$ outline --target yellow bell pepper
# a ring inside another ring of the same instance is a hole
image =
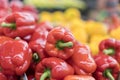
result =
[[[86,22],[80,19],[74,18],[76,19],[71,19],[73,20],[69,21],[70,26],[72,30],[78,28],[85,28],[86,23],[85,25],[85,23]]]
[[[83,28],[78,28],[80,29],[76,29],[72,30],[73,35],[75,36],[76,40],[84,44],[86,44],[88,39],[88,36],[86,32]]]
[[[73,34],[75,36],[76,40],[80,41],[82,43],[87,43],[88,36],[86,30],[85,32],[84,25],[85,27],[84,21],[83,21],[79,19],[74,19],[70,21],[69,22],[69,28]]]
[[[110,36],[113,38],[120,40],[120,27],[119,27],[115,29],[114,29],[110,32]]]
[[[91,36],[97,34],[102,35],[106,35],[108,32],[108,30],[106,26],[105,25],[105,24],[98,22],[92,21],[88,21],[87,20],[86,25],[85,27],[88,34],[89,35]]]
[[[88,36],[84,28],[76,27],[74,29],[70,29],[74,36],[75,36],[76,40],[82,43],[86,44],[88,39]]]
[[[52,23],[56,25],[55,26],[61,25],[64,26],[65,24],[65,20],[63,12],[59,11],[56,11],[52,13]]]
[[[65,20],[63,12],[59,11],[56,11],[52,13],[53,17],[52,15],[52,22],[61,22]]]
[[[52,14],[50,12],[44,11],[40,13],[39,16],[39,22],[46,21],[47,21],[51,22],[52,20]]]
[[[64,15],[67,21],[69,21],[76,18],[81,18],[81,14],[79,10],[76,8],[71,8],[67,9],[64,13]]]

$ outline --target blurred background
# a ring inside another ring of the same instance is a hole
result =
[[[97,17],[99,12],[99,15],[103,13],[103,10],[107,10],[109,12],[110,9],[114,9],[113,10],[112,12],[116,12],[114,11],[119,10],[119,5],[120,0],[20,0],[22,1],[26,4],[33,5],[40,11],[48,11],[52,12],[60,10],[60,11],[64,11],[69,8],[75,8],[79,10],[82,16],[81,17],[86,20],[86,19],[93,18],[91,19],[96,19],[96,15]],[[118,9],[116,9],[117,7]]]
[[[28,12],[32,13],[38,23],[43,22],[50,22],[54,27],[59,26],[65,27],[70,29],[73,34],[77,40],[84,44],[85,44],[89,45],[92,51],[92,52],[94,56],[97,52],[98,54],[98,46],[101,41],[107,38],[114,38],[120,40],[120,17],[120,0],[9,0],[10,6],[11,7],[15,6],[20,7],[22,7],[24,11],[28,11]]]

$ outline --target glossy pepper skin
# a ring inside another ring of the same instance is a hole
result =
[[[49,23],[45,22],[42,22],[42,23],[35,25],[37,26],[34,33],[33,34],[30,40],[29,45],[33,52],[33,53],[37,53],[38,54],[40,59],[42,59],[46,57],[47,55],[45,49],[45,47],[47,36],[49,32],[52,28],[52,27]]]
[[[35,68],[38,63],[43,59],[48,56],[44,48],[45,48],[46,40],[48,32],[47,30],[43,29],[39,30],[41,31],[34,32],[29,43],[29,47],[31,48],[33,54],[32,55],[32,59],[31,64],[29,68],[28,73],[32,73],[35,72]]]
[[[11,38],[20,37],[22,38],[33,33],[35,28],[35,24],[34,26],[35,22],[34,18],[28,13],[20,12],[19,12],[15,12],[11,14],[5,18],[5,22],[2,23],[1,26],[4,27],[3,33],[6,35],[4,36],[13,37]]]
[[[55,27],[57,28],[54,28],[48,33],[47,40],[45,47],[45,49],[49,56],[58,57],[65,60],[66,59],[67,59],[73,55],[74,51],[74,42],[75,40],[73,36],[70,31],[64,28],[60,27]]]
[[[0,80],[18,80],[20,78],[18,76],[14,75],[15,76],[7,75],[6,75],[1,72],[0,73]]]
[[[75,71],[76,74],[83,75],[91,75],[96,69],[96,64],[92,56],[91,57],[91,52],[89,47],[83,44],[81,44],[78,42],[77,41],[75,48],[74,53],[70,59],[71,59],[71,60],[70,64],[74,67]]]
[[[12,12],[21,11],[23,7],[23,5],[22,1],[18,0],[14,0],[10,1],[9,5],[12,11]]]
[[[12,38],[5,36],[0,36],[0,46],[6,42],[9,41],[14,40]]]
[[[112,39],[114,38],[108,38],[110,39],[106,39],[100,42],[99,47],[100,53],[106,54],[112,56],[114,58],[120,63],[120,40]]]
[[[33,54],[33,58],[30,66],[28,70],[28,73],[34,73],[35,72],[35,68],[36,66],[39,62],[40,61],[44,58],[47,57],[48,57],[48,56],[45,50],[46,39],[49,31],[53,28],[52,27],[48,22],[44,22],[36,24],[36,28],[35,31],[31,37],[30,42],[29,40],[29,45],[32,50]]]
[[[11,41],[6,41],[4,44],[0,45],[0,65],[2,69],[2,73],[4,73],[6,75],[17,75],[21,76],[28,68],[30,64],[32,58],[32,54],[31,50],[28,45],[28,43],[22,40],[9,40]]]
[[[95,79],[98,80],[117,80],[118,72],[119,74],[120,68],[119,63],[113,58],[110,56],[104,54],[100,54],[96,56],[95,55],[94,59],[97,65],[97,68],[93,75],[94,75]]]
[[[33,6],[29,5],[25,5],[21,2],[23,1],[17,0],[14,0],[10,1],[10,7],[13,13],[14,12],[27,12],[31,14],[34,18],[37,23],[38,20],[38,13],[37,9]]]
[[[53,57],[48,57],[50,58],[45,58],[37,65],[36,70],[35,76],[36,80],[44,80],[48,78],[51,80],[63,80],[64,77],[68,75],[73,75],[74,73],[74,69],[67,63],[63,60],[59,58]]]
[[[5,18],[9,13],[8,10],[9,7],[8,0],[0,0],[0,21],[1,23],[1,19]]]
[[[45,21],[38,23],[36,26],[37,29],[35,30],[38,31],[42,28],[43,30],[43,28],[47,30],[47,31],[51,31],[53,28],[52,24],[51,23],[47,21]]]
[[[0,19],[4,19],[7,15],[8,16],[9,13],[8,10],[4,9],[0,9]]]
[[[7,78],[1,71],[0,74],[0,80],[7,80]]]
[[[28,5],[24,5],[22,9],[24,11],[28,11],[33,12],[37,14],[38,14],[38,10],[34,7],[36,6]]]
[[[36,22],[38,22],[39,16],[38,15],[38,11],[34,6],[30,5],[24,5],[22,9],[23,12],[27,12],[31,14],[34,18]]]
[[[86,75],[69,75],[65,77],[64,80],[95,80],[94,77]]]
[[[2,9],[6,9],[4,10],[8,9],[9,5],[8,7],[9,3],[8,5],[8,0],[0,0],[0,11]]]

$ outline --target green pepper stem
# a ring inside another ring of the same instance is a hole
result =
[[[61,49],[67,47],[72,47],[73,45],[73,43],[71,42],[66,42],[58,41],[56,45],[57,47],[57,48]]]
[[[111,75],[111,70],[110,69],[106,69],[104,72],[105,77],[109,78],[111,80],[115,80],[112,74]]]
[[[103,50],[104,53],[108,55],[111,55],[115,53],[115,50],[111,48]]]
[[[50,77],[50,70],[48,69],[41,75],[40,80],[45,80],[45,79]]]
[[[17,28],[16,27],[16,24],[14,23],[8,23],[2,22],[1,25],[3,27],[7,27],[13,29]]]
[[[33,53],[32,57],[35,62],[39,61],[39,57],[37,53]]]

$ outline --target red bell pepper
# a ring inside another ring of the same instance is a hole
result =
[[[3,20],[11,13],[7,10],[9,9],[0,9],[0,20]]]
[[[1,69],[2,73],[4,73],[6,75],[19,75],[21,76],[24,72],[25,74],[25,72],[28,68],[30,64],[32,58],[32,54],[31,50],[28,45],[28,43],[22,40],[8,40],[10,41],[6,41],[4,44],[0,45],[0,64],[2,71]]]
[[[42,22],[41,22],[36,25],[36,31],[38,31],[42,29],[44,29],[48,31],[51,31],[53,28],[52,24],[46,21]]]
[[[7,22],[3,22],[1,25],[1,26],[4,27],[3,31],[5,35],[13,38],[17,37],[21,37],[22,38],[33,33],[35,28],[35,24],[34,26],[35,22],[35,21],[33,17],[28,13],[18,12],[14,12],[16,13],[13,13],[6,17],[5,21]]]
[[[22,1],[18,0],[12,0],[12,2],[11,0],[9,4],[12,11],[12,12],[21,11],[23,7],[23,5]]]
[[[70,63],[73,67],[75,69],[75,73],[81,75],[91,75],[96,69],[96,64],[91,54],[90,48],[87,46],[83,44],[81,44],[77,42],[75,46],[75,48],[74,53],[70,59],[72,60],[70,62],[72,63]]]
[[[114,58],[120,63],[120,40],[112,39],[114,38],[108,38],[110,39],[106,39],[102,41],[101,42],[99,45],[99,49],[100,53],[106,54],[112,56]]]
[[[97,80],[117,80],[118,72],[119,74],[120,68],[119,63],[113,58],[110,56],[104,54],[100,54],[96,56],[95,55],[94,59],[97,65],[97,68],[95,72],[94,71],[94,76],[96,79]]]
[[[64,80],[95,80],[94,77],[86,75],[69,75],[65,77]]]
[[[0,74],[0,80],[7,80],[7,78],[1,71]]]
[[[37,24],[37,26],[34,33],[33,34],[30,40],[29,45],[33,52],[38,54],[40,59],[42,59],[46,57],[47,56],[45,50],[44,51],[45,47],[46,41],[48,33],[48,30],[49,32],[52,28],[52,27],[49,23],[45,22],[41,22],[43,23]]]
[[[19,80],[19,76],[13,75],[15,76],[7,75],[6,74],[7,80]]]
[[[60,27],[55,27],[57,28],[54,28],[48,33],[47,40],[45,47],[45,49],[47,53],[49,56],[58,57],[62,59],[67,59],[73,55],[74,51],[74,43],[75,39],[70,31],[64,28]]]
[[[0,10],[3,9],[7,10],[9,6],[8,1],[9,0],[0,0]]]
[[[31,14],[35,19],[36,22],[38,22],[39,16],[38,15],[38,11],[34,6],[28,5],[24,5],[22,9],[23,12],[27,12]]]
[[[6,42],[9,41],[14,40],[12,38],[4,36],[0,36],[0,46]]]
[[[22,9],[24,11],[28,11],[33,12],[37,14],[38,12],[38,10],[34,7],[36,6],[28,5],[24,5]]]
[[[18,0],[12,0],[10,3],[10,7],[12,10],[12,12],[26,12],[31,14],[34,18],[37,23],[39,17],[38,16],[38,12],[36,8],[30,5],[23,5],[22,1]]]
[[[9,13],[9,1],[7,0],[0,0],[0,24],[2,19],[3,20]],[[0,25],[0,27],[1,27],[1,26]],[[0,31],[0,33],[1,33],[1,32]]]
[[[37,65],[39,61],[35,60],[37,61],[33,60],[32,60],[29,67],[26,72],[27,76],[32,75],[36,74],[35,73],[35,71],[36,65]]]
[[[20,77],[13,75],[15,76],[7,75],[6,75],[1,72],[0,73],[0,80],[18,80],[19,78]]]
[[[9,7],[8,0],[0,0],[0,24],[2,19],[3,20],[9,13]]]
[[[35,79],[34,75],[28,75],[27,78],[28,76],[28,80],[35,80]]]
[[[33,53],[37,53],[40,59],[42,59],[46,57],[47,55],[44,49],[45,49],[46,40],[48,32],[49,31],[47,31],[43,29],[44,30],[42,30],[38,32],[34,32],[31,39],[29,43],[30,48],[32,49]]]
[[[45,51],[44,48],[45,48],[46,40],[48,33],[48,32],[51,28],[51,25],[46,22],[42,23],[44,22],[37,24],[37,26],[35,30],[35,31],[31,37],[30,42],[29,40],[29,45],[33,52],[33,61],[32,61],[28,71],[28,73],[31,73],[32,70],[32,74],[35,70],[35,67],[39,61],[48,56]]]
[[[33,34],[29,34],[31,35],[28,35],[22,38],[24,40],[28,42],[28,44]],[[34,33],[34,32],[33,31],[33,33]]]
[[[53,57],[48,57],[50,58],[45,58],[37,65],[36,70],[35,76],[36,80],[46,80],[48,78],[51,80],[63,80],[65,76],[69,75],[73,75],[74,73],[74,69],[67,63],[63,60],[59,58]]]

